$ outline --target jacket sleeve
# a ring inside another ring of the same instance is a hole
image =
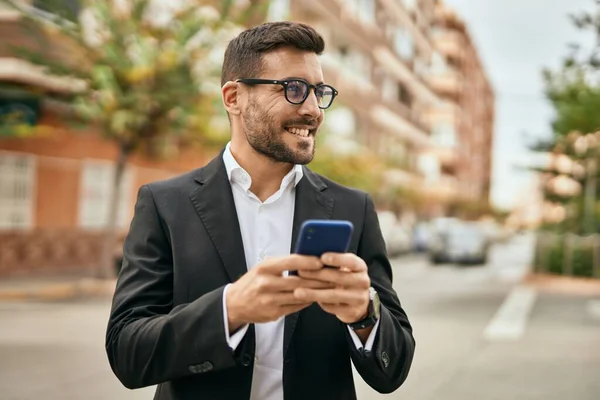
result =
[[[133,220],[124,244],[122,268],[118,278],[106,334],[106,349],[111,368],[124,386],[131,389],[149,386],[195,374],[227,368],[236,365],[235,355],[227,343],[223,317],[223,287],[207,293],[193,302],[173,308],[173,268],[172,253],[166,229],[157,211],[150,187],[144,186],[139,189]]]
[[[399,388],[406,379],[412,363],[415,349],[415,341],[412,334],[412,328],[405,312],[392,285],[392,269],[386,254],[385,243],[380,228],[378,219],[372,199],[367,194],[364,223],[357,254],[367,263],[371,284],[378,293],[381,301],[381,314],[374,345],[371,351],[356,348],[348,334],[348,338],[352,357],[355,367],[367,384],[380,393],[390,393]]]

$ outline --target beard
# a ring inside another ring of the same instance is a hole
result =
[[[315,152],[314,139],[310,140],[302,140],[290,145],[285,140],[287,135],[293,135],[285,130],[283,125],[277,123],[274,117],[260,107],[257,101],[254,98],[250,100],[245,112],[242,113],[242,119],[244,122],[244,132],[247,140],[251,147],[257,152],[276,162],[294,164],[305,165],[309,163],[313,160]],[[315,125],[312,122],[304,120],[302,121],[290,121],[287,125],[299,124],[306,125]]]

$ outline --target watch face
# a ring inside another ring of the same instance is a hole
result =
[[[379,296],[377,292],[373,291],[374,293],[372,297],[373,307],[374,313],[376,318],[379,319],[380,317],[380,312],[381,304]]]

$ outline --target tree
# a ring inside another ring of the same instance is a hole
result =
[[[73,79],[73,95],[64,100],[72,105],[78,120],[99,128],[104,139],[114,142],[118,149],[104,250],[99,271],[100,277],[109,277],[114,274],[112,255],[116,242],[116,228],[118,201],[121,191],[121,181],[130,155],[137,150],[156,156],[166,144],[179,145],[197,142],[206,145],[223,142],[223,138],[212,123],[216,120],[226,118],[218,104],[221,45],[236,32],[245,18],[256,18],[256,12],[264,7],[263,1],[251,1],[241,5],[231,0],[216,1],[186,0],[177,1],[125,0],[35,1],[35,9],[15,0],[1,0],[20,12],[23,23],[31,34],[35,33],[41,47],[35,49],[15,49],[21,57],[41,67],[48,75]],[[61,47],[63,57],[57,57],[46,49]],[[228,125],[221,123],[223,133],[227,131]]]
[[[574,131],[590,133],[600,130],[600,82],[600,0],[594,0],[597,5],[595,12],[582,12],[576,15],[572,15],[571,19],[576,27],[584,31],[590,31],[595,37],[595,45],[586,51],[579,44],[570,44],[570,51],[562,62],[562,66],[556,71],[544,69],[542,73],[546,84],[546,95],[552,104],[556,112],[556,117],[552,124],[553,132],[555,137],[565,136]]]

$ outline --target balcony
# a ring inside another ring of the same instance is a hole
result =
[[[323,20],[338,34],[342,35],[350,42],[355,44],[364,51],[371,51],[376,44],[385,41],[384,34],[374,22],[370,22],[358,16],[341,0],[305,0],[291,2],[291,14],[294,20],[308,23],[315,26],[319,20]],[[329,38],[326,37],[327,44],[329,45]]]
[[[50,76],[40,68],[22,59],[17,58],[14,52],[14,48],[23,48],[30,51],[43,53],[50,58],[58,62],[72,63],[81,61],[76,58],[74,53],[67,43],[48,38],[46,42],[38,40],[38,36],[43,37],[42,32],[36,33],[31,31],[31,28],[26,28],[21,25],[19,14],[9,10],[3,5],[0,9],[0,52],[0,81],[17,83],[24,85],[32,85],[55,93],[68,93],[84,89],[83,82],[68,78]],[[32,3],[31,0],[23,3]]]
[[[366,109],[378,101],[379,97],[379,93],[372,83],[364,76],[353,71],[345,64],[333,55],[326,53],[321,56],[320,59],[325,81],[335,87],[339,92],[339,101],[355,108]]]
[[[441,146],[435,146],[429,150],[430,154],[433,154],[439,162],[444,172],[445,171],[450,172],[454,171],[457,166],[458,162],[458,154],[457,149],[453,147]]]
[[[414,125],[411,122],[395,112],[388,107],[383,105],[371,105],[369,112],[372,121],[378,126],[386,131],[395,135],[404,141],[406,141],[418,147],[426,147],[430,146],[430,141],[429,137],[425,132]]]
[[[387,185],[401,187],[415,187],[419,185],[422,179],[419,175],[410,172],[399,168],[390,168],[384,172],[384,180]]]
[[[42,69],[28,62],[14,58],[0,58],[0,82],[4,81],[15,82],[27,85],[31,85],[42,88],[52,92],[61,93],[70,93],[74,91],[80,91],[85,89],[85,83],[79,80],[63,77],[55,77],[47,75]]]
[[[464,53],[464,45],[462,36],[456,32],[447,31],[443,31],[434,36],[434,41],[435,45],[438,50],[447,57],[459,60],[461,59]]]
[[[454,70],[449,69],[444,72],[433,74],[428,78],[428,80],[432,88],[439,94],[444,97],[448,97],[454,100],[457,100],[462,91],[463,81],[461,74]]]
[[[373,54],[378,63],[388,71],[392,75],[402,82],[405,82],[410,89],[414,93],[426,102],[436,104],[439,100],[437,95],[429,86],[424,83],[414,75],[413,71],[408,68],[391,50],[384,46],[379,46],[373,49]]]
[[[384,8],[389,14],[394,16],[395,19],[401,26],[406,27],[416,40],[418,46],[427,53],[431,53],[432,47],[427,36],[420,28],[411,17],[411,13],[406,8],[400,1],[392,0],[382,0],[381,2]]]
[[[453,199],[458,193],[458,186],[456,178],[446,175],[442,175],[436,182],[422,182],[417,186],[421,194],[427,199],[441,201],[448,201]]]

